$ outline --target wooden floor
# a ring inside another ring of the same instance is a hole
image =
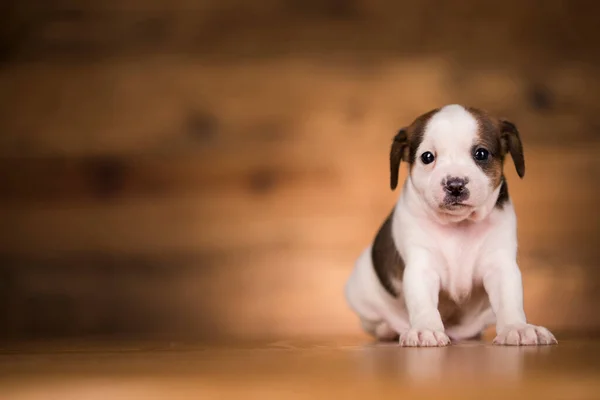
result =
[[[403,399],[593,399],[600,398],[600,339],[561,339],[559,345],[544,347],[497,347],[489,344],[489,337],[482,342],[470,342],[439,349],[404,349],[392,344],[373,344],[364,339],[295,341],[207,346],[182,343],[133,343],[95,342],[7,345],[0,348],[0,398],[13,400],[36,399],[279,399],[336,399],[377,397]]]

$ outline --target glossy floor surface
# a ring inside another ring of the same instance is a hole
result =
[[[271,399],[340,399],[370,397],[404,399],[600,399],[600,339],[560,339],[559,345],[542,347],[499,347],[490,345],[487,338],[481,342],[468,342],[445,348],[400,348],[393,344],[374,344],[362,339],[327,341],[285,341],[266,343],[203,346],[186,343],[120,343],[110,342],[11,344],[0,347],[0,398],[13,400],[30,399]]]

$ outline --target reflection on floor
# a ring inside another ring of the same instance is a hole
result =
[[[482,342],[467,342],[444,348],[403,349],[393,344],[376,344],[360,339],[329,341],[283,341],[259,344],[199,345],[180,343],[122,343],[108,342],[12,344],[0,347],[0,391],[2,399],[79,399],[272,399],[365,398],[372,395],[409,399],[522,398],[567,399],[600,398],[600,339],[570,339],[559,336],[560,345],[543,347],[499,347],[490,345],[487,338]]]

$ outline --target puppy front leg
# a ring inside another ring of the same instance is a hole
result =
[[[438,308],[440,284],[439,276],[431,268],[431,261],[424,253],[417,257],[413,257],[413,261],[408,263],[403,275],[402,288],[411,326],[409,330],[400,334],[400,345],[410,347],[426,347],[445,346],[450,344],[450,340],[445,333],[443,323]]]
[[[516,262],[499,256],[494,262],[491,269],[484,277],[484,286],[488,294],[492,308],[496,316],[497,321],[496,326],[497,335],[493,343],[500,345],[544,345],[558,343],[550,331],[544,327],[527,324],[523,304],[523,289],[520,271]]]

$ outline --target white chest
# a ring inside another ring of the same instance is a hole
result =
[[[453,300],[460,302],[468,297],[472,290],[474,285],[480,283],[481,278],[477,264],[485,250],[484,246],[489,229],[485,224],[473,224],[463,226],[437,229],[431,234],[436,240],[436,244],[433,248],[435,253],[436,265],[433,266],[440,278],[441,289],[447,292]]]

